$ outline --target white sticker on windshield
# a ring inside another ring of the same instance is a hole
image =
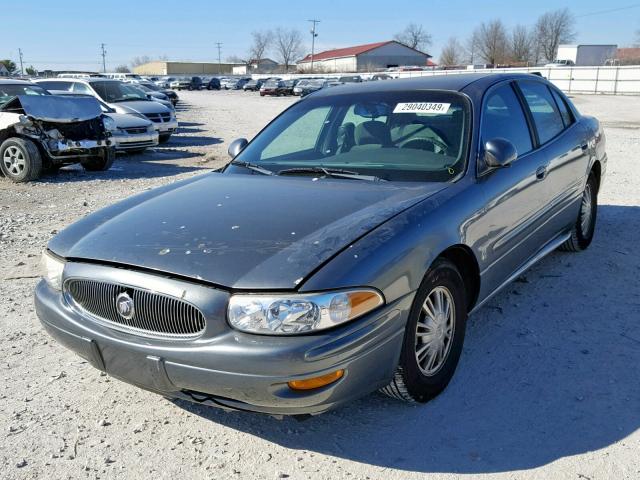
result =
[[[448,111],[451,104],[449,103],[421,102],[415,102],[411,103],[398,103],[392,113],[436,113],[440,114],[445,113]]]

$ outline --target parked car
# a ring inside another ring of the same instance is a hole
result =
[[[175,110],[173,103],[170,101],[168,96],[158,91],[155,91],[145,86],[140,82],[135,83],[131,83],[131,86],[136,89],[139,90],[142,95],[146,95],[147,98],[151,100],[156,101],[164,105],[171,110]]]
[[[170,101],[174,107],[178,102],[179,98],[176,92],[172,90],[162,88],[157,85],[153,82],[149,81],[142,81],[138,84],[146,89],[147,89],[162,95],[169,101]]]
[[[159,140],[159,136],[158,131],[154,123],[144,117],[118,113],[112,108],[102,101],[96,99],[99,103],[104,116],[111,118],[114,122],[111,131],[110,142],[117,152],[140,153],[150,147],[158,146]],[[53,90],[48,92],[54,95],[58,95],[72,97],[85,97],[96,98],[85,94]]]
[[[326,88],[342,85],[342,83],[334,79],[321,79],[317,80],[312,80],[301,89],[300,96],[305,97],[311,93]]]
[[[575,62],[571,60],[554,60],[553,62],[545,64],[544,67],[548,68],[565,67],[570,67],[575,66]]]
[[[234,90],[241,89],[251,78],[227,78],[221,81],[221,87],[227,90]]]
[[[424,403],[439,394],[452,378],[462,351],[467,316],[556,247],[575,252],[588,248],[595,232],[598,191],[606,170],[605,136],[596,118],[581,115],[567,97],[542,77],[524,74],[469,74],[418,78],[382,84],[374,82],[323,90],[285,110],[250,142],[241,138],[229,144],[230,163],[223,171],[197,176],[149,191],[91,215],[53,237],[44,256],[45,273],[35,292],[36,312],[47,331],[94,366],[122,380],[164,395],[219,407],[276,414],[317,414],[378,389],[401,400]]]
[[[96,79],[54,79],[38,80],[36,83],[46,89],[68,91],[91,95],[103,101],[118,113],[142,116],[154,122],[159,132],[159,142],[163,143],[169,140],[171,136],[178,128],[178,122],[174,111],[158,102],[150,100],[146,95],[133,85],[110,79],[100,78]]]
[[[202,79],[196,75],[191,77],[177,79],[170,83],[170,88],[178,90],[190,90],[188,91],[196,90],[200,90],[202,87]]]
[[[284,80],[283,83],[284,87],[283,87],[285,96],[286,95],[291,95],[295,94],[293,92],[296,86],[299,82],[301,80],[297,79],[291,79],[289,80]]]
[[[370,81],[390,80],[394,78],[393,77],[387,74],[381,73],[376,73],[371,76]]]
[[[269,79],[259,88],[260,96],[280,96],[286,94],[286,87],[284,81],[280,80],[275,80]]]
[[[294,86],[293,91],[293,95],[295,95],[300,96],[302,93],[305,87],[315,82],[318,82],[325,79],[315,78],[317,79],[300,79],[300,81]]]
[[[243,91],[259,91],[259,90],[264,82],[264,80],[262,79],[252,79],[245,83],[242,87]]]
[[[25,182],[39,178],[44,170],[53,171],[66,164],[81,163],[85,169],[92,171],[108,170],[113,163],[114,154],[110,139],[111,133],[115,128],[115,121],[104,116],[95,98],[68,98],[52,95],[40,86],[26,81],[0,79],[0,170],[5,177],[14,182]]]
[[[207,90],[219,90],[221,89],[221,85],[220,80],[219,78],[214,77],[209,80],[209,81],[206,86]]]
[[[343,83],[361,83],[363,78],[359,75],[351,75],[349,76],[342,76],[337,79],[338,82]]]
[[[171,83],[175,81],[177,79],[174,77],[164,77],[154,82],[155,84],[161,88],[166,89],[172,88],[171,87]]]

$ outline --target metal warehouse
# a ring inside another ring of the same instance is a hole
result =
[[[134,67],[134,72],[141,75],[198,75],[231,74],[234,67],[244,64],[232,63],[202,62],[188,62],[166,61],[154,61]]]
[[[299,70],[311,70],[313,61],[313,69],[318,71],[333,72],[345,72],[368,71],[406,65],[416,66],[425,66],[432,55],[411,48],[399,42],[393,40],[325,51],[308,55],[297,63]]]

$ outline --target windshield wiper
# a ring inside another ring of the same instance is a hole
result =
[[[230,162],[231,165],[243,167],[248,169],[259,173],[265,175],[274,175],[274,172],[258,165],[250,162],[242,161],[237,161],[233,160],[235,161]]]
[[[357,172],[341,169],[328,168],[315,166],[317,167],[298,167],[281,170],[277,175],[291,175],[308,173],[321,174],[328,177],[360,180],[369,181],[382,181],[379,177],[367,175],[362,175]]]

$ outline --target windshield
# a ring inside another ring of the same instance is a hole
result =
[[[451,92],[429,91],[399,91],[310,97],[294,105],[275,120],[243,150],[236,160],[259,166],[277,173],[287,169],[313,168],[338,169],[391,181],[429,181],[444,182],[454,180],[465,170],[470,116],[468,102],[464,96]]]
[[[50,93],[40,86],[25,84],[0,84],[0,107],[16,96],[21,95],[47,95]]]
[[[116,81],[100,81],[98,82],[91,82],[91,86],[95,91],[105,102],[114,103],[126,101],[131,101],[148,100],[145,93],[139,89],[124,83]]]
[[[159,91],[162,89],[156,85],[150,82],[147,82],[139,84],[149,90],[155,91]]]

